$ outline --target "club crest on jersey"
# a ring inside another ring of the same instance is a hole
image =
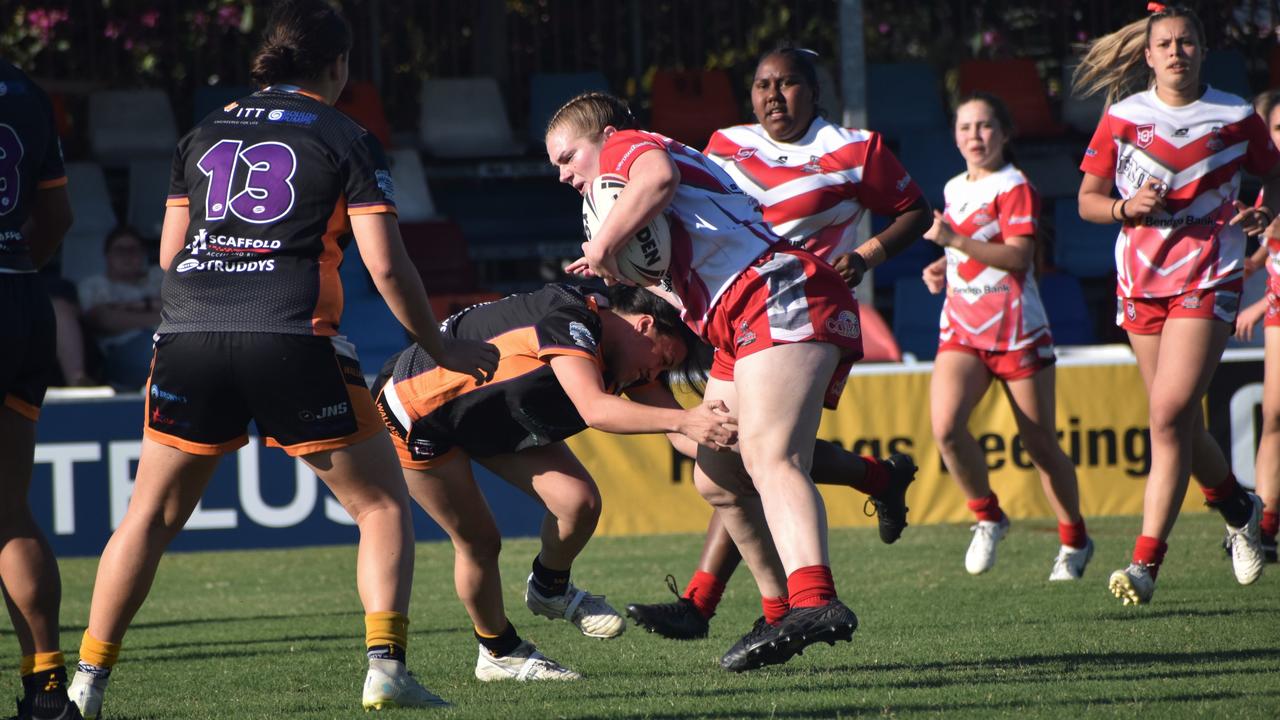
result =
[[[756,148],[739,148],[733,157],[733,160],[737,162],[745,161],[753,157],[757,150]]]
[[[1136,127],[1136,143],[1139,148],[1146,148],[1152,143],[1155,137],[1155,124],[1145,124]]]
[[[587,350],[594,352],[596,348],[596,341],[589,329],[584,324],[575,321],[570,323],[569,328],[569,332],[575,343],[577,345]]]
[[[810,156],[810,162],[803,166],[803,171],[814,173],[822,173],[823,171],[820,162],[820,158],[817,156]]]

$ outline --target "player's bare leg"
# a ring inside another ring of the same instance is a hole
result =
[[[1264,552],[1269,562],[1276,562],[1276,540],[1280,509],[1280,327],[1266,327],[1265,332],[1265,347],[1262,431],[1256,460],[1255,473],[1256,492],[1265,505],[1261,531],[1263,538]]]

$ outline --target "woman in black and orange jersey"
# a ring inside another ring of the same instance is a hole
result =
[[[1233,570],[1239,584],[1254,583],[1263,569],[1259,527],[1262,502],[1239,486],[1222,451],[1205,427],[1200,406],[1237,318],[1246,233],[1271,224],[1280,205],[1280,157],[1263,124],[1247,101],[1201,83],[1205,33],[1197,16],[1186,7],[1149,4],[1153,14],[1094,41],[1077,70],[1076,85],[1086,93],[1105,91],[1110,104],[1080,165],[1085,174],[1079,192],[1079,215],[1090,222],[1122,225],[1117,240],[1117,324],[1126,330],[1148,395],[1152,461],[1145,489],[1142,527],[1128,567],[1111,573],[1108,589],[1126,604],[1148,603],[1192,474],[1196,477],[1208,503],[1223,515],[1231,539]],[[1240,210],[1236,206],[1242,169],[1260,177],[1267,191],[1265,207]]]
[[[276,4],[252,71],[263,89],[209,115],[181,140],[175,156],[170,195],[161,238],[162,316],[147,394],[147,416],[133,496],[126,515],[102,553],[72,696],[87,718],[96,717],[125,632],[147,594],[164,549],[192,513],[221,456],[247,443],[246,425],[252,418],[267,441],[309,464],[360,527],[356,582],[364,608],[369,665],[362,702],[366,709],[444,704],[410,677],[404,663],[413,561],[413,535],[406,492],[398,474],[394,451],[364,383],[354,348],[337,331],[343,303],[338,268],[342,258],[340,239],[351,231],[378,289],[412,337],[439,363],[482,381],[496,367],[496,350],[487,344],[441,338],[420,281],[406,257],[397,227],[389,172],[377,139],[332,107],[346,82],[351,30],[345,19],[324,0],[298,0]]]
[[[0,342],[5,350],[0,355],[0,563],[0,582],[22,655],[20,665],[24,696],[19,705],[19,718],[79,717],[67,702],[66,670],[59,642],[60,577],[56,557],[27,504],[36,444],[36,425],[47,388],[57,375],[55,312],[37,269],[56,252],[72,220],[62,157],[49,100],[43,91],[16,67],[0,59],[0,85],[6,92],[0,107],[0,309]]]
[[[622,617],[600,597],[577,588],[570,582],[570,566],[593,534],[602,504],[593,479],[562,440],[590,427],[613,433],[669,433],[716,450],[734,441],[734,424],[722,402],[711,401],[689,410],[646,405],[616,397],[625,390],[634,400],[655,392],[654,381],[669,370],[694,364],[699,340],[681,323],[677,310],[659,298],[636,288],[614,287],[606,298],[569,285],[553,284],[531,293],[519,294],[464,310],[446,321],[443,332],[449,337],[491,341],[502,354],[493,382],[477,388],[467,375],[438,367],[418,346],[409,348],[388,361],[376,385],[377,405],[390,429],[411,495],[448,533],[455,547],[455,587],[473,622],[480,647],[474,675],[481,680],[577,679],[580,675],[540,654],[532,644],[522,640],[505,614],[498,563],[500,532],[470,469],[474,460],[545,505],[541,552],[534,558],[525,594],[526,605],[537,615],[570,621],[589,637],[614,638],[626,629]]]

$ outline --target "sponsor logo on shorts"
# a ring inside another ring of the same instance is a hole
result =
[[[589,329],[584,324],[575,321],[570,323],[569,328],[569,332],[575,344],[589,351],[594,352],[597,346],[597,342]]]
[[[447,452],[449,448],[443,445],[427,439],[415,438],[408,443],[408,447],[411,457],[416,460],[430,460],[440,456]]]
[[[1136,127],[1136,143],[1139,148],[1146,148],[1154,141],[1155,135],[1155,124],[1145,124]]]
[[[750,327],[747,321],[742,321],[739,328],[738,338],[735,343],[738,348],[754,343],[758,339],[756,334]]]
[[[157,408],[153,408],[150,418],[150,425],[154,427],[156,426],[172,428],[184,428],[189,427],[190,422],[181,421],[164,414]]]
[[[1182,308],[1190,310],[1195,310],[1201,308],[1201,296],[1196,294],[1185,295],[1182,301]]]
[[[860,323],[857,314],[851,311],[845,310],[839,313],[835,318],[829,318],[826,322],[826,326],[828,330],[842,336],[854,339],[860,337]]]
[[[298,413],[298,418],[305,422],[314,422],[336,418],[347,415],[350,411],[350,403],[346,401],[323,407],[317,410],[303,410]]]
[[[150,387],[150,395],[154,398],[176,403],[184,404],[189,402],[187,397],[163,390],[158,385],[152,384]]]
[[[1134,302],[1131,300],[1124,300],[1125,315],[1131,322],[1136,321],[1136,308]]]
[[[398,424],[392,421],[383,404],[381,395],[380,394],[376,406],[377,410],[384,424],[392,436],[397,438],[403,441],[404,439]]]

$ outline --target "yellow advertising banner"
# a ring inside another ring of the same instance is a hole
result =
[[[1143,488],[1150,461],[1146,397],[1136,365],[1131,359],[1097,364],[1059,364],[1057,368],[1057,424],[1062,448],[1077,466],[1083,515],[1141,514]],[[963,495],[941,461],[930,429],[929,389],[931,365],[859,367],[850,378],[838,410],[826,411],[818,435],[862,455],[886,456],[897,451],[911,455],[920,469],[908,494],[909,520],[915,524],[973,521]],[[704,530],[711,511],[692,486],[692,464],[674,452],[663,436],[616,436],[589,430],[568,442],[599,484],[605,504],[598,534],[693,532]],[[1038,476],[1025,451],[1001,383],[994,383],[973,413],[969,427],[985,452],[993,490],[999,495],[1001,506],[1013,517],[1053,517]],[[876,521],[862,512],[865,496],[847,487],[822,486],[831,526],[873,526]],[[1183,508],[1201,507],[1203,499],[1193,486]]]

